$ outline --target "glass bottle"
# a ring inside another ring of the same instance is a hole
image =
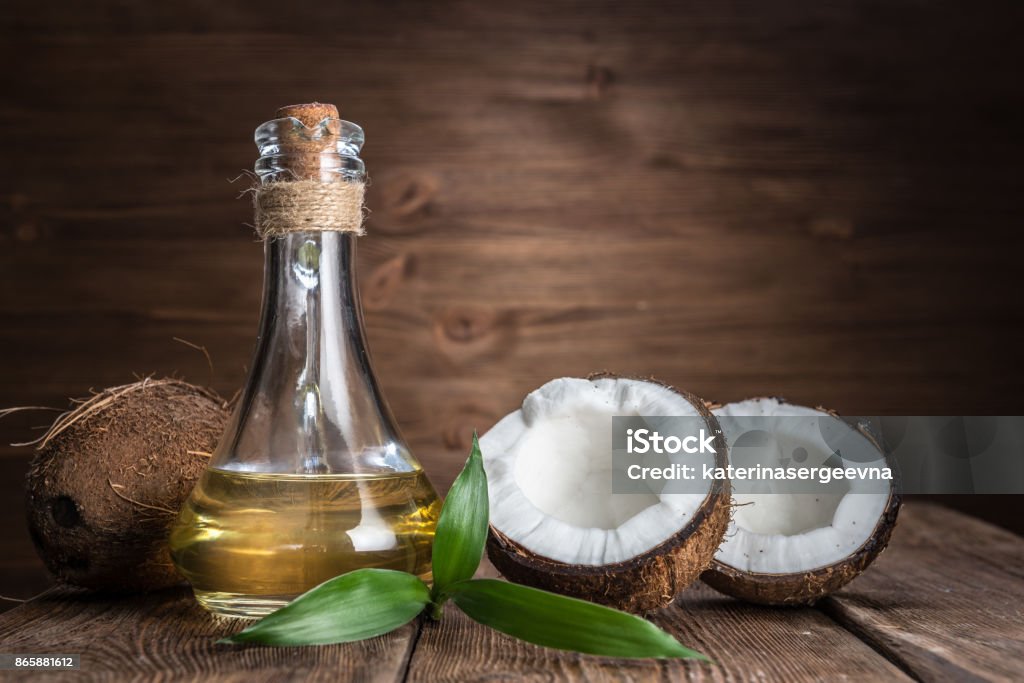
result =
[[[366,346],[355,276],[355,233],[306,230],[266,239],[262,316],[254,360],[234,415],[170,535],[171,557],[204,607],[222,615],[249,617],[267,614],[327,579],[355,569],[373,567],[404,570],[429,579],[431,546],[440,506],[439,498],[400,436],[374,376]],[[359,156],[364,134],[357,125],[339,119],[331,105],[299,105],[279,110],[278,117],[257,127],[255,138],[260,154],[255,169],[260,185],[306,179],[327,183],[364,183],[365,171]]]

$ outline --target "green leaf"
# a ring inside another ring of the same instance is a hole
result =
[[[407,623],[417,616],[430,601],[429,589],[418,577],[408,573],[382,569],[361,569],[331,579],[312,589],[238,634],[222,639],[221,643],[241,643],[252,642],[270,645],[315,645],[356,641],[387,633]]]
[[[432,562],[434,585],[433,594],[436,600],[451,584],[471,578],[479,565],[487,535],[489,509],[486,475],[483,468],[477,436],[474,432],[472,451],[463,469],[452,486],[442,508],[435,535],[432,554]]]
[[[522,640],[546,647],[612,657],[639,658],[691,658],[707,660],[705,656],[681,645],[673,636],[640,617],[585,601],[567,597],[520,585],[492,579],[483,579],[463,582],[449,588],[452,600],[470,617],[480,623]]]

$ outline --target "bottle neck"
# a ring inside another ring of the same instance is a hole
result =
[[[211,464],[221,468],[308,475],[375,473],[389,471],[407,472],[417,468],[400,436],[377,384],[367,351],[355,275],[356,235],[350,232],[292,230],[265,241],[264,297],[259,336],[253,364],[236,412]],[[256,132],[261,154],[255,169],[263,185],[313,179],[326,183],[361,183],[365,175],[362,162],[356,155],[362,143],[362,132],[356,125],[329,118],[310,128],[295,119],[280,119],[263,124]]]
[[[381,396],[369,364],[355,274],[356,237],[352,234],[329,232],[292,233],[265,243],[265,294],[257,356],[268,365],[260,368],[271,386],[265,395],[278,397],[274,422],[295,422],[295,434],[285,430],[270,435],[276,452],[295,450],[295,467],[302,473],[323,474],[338,470],[355,471],[353,462],[331,462],[332,444],[339,436],[349,450],[360,452],[388,442],[389,415],[380,413]]]

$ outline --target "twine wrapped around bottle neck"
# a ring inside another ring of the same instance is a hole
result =
[[[326,182],[310,179],[273,182],[254,188],[254,205],[256,229],[260,239],[267,240],[298,232],[320,231],[325,232],[350,232],[360,236],[366,233],[363,226],[364,214],[363,203],[366,183],[354,181]]]
[[[339,142],[352,141],[343,137],[343,131],[358,133],[358,140],[351,155],[357,153],[362,143],[362,130],[357,126],[340,120],[337,107],[331,104],[314,102],[283,107],[277,110],[276,119],[257,127],[256,140],[261,149],[261,158],[257,162],[257,175],[264,181],[252,187],[256,231],[261,239],[268,240],[299,232],[347,232],[363,235],[365,183],[363,179],[361,162],[357,159],[359,174],[341,177],[337,174],[345,159],[339,151]],[[273,159],[272,163],[264,164],[265,159]]]

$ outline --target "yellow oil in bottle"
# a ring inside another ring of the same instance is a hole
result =
[[[197,600],[210,611],[229,616],[260,616],[277,609],[305,591],[339,574],[371,566],[409,572],[428,580],[430,573],[431,548],[441,501],[422,471],[366,475],[300,475],[258,474],[209,469],[202,476],[172,532],[169,545],[176,565],[192,585]]]

